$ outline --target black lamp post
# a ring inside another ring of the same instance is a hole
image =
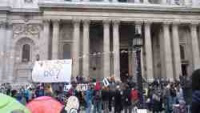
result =
[[[143,85],[142,80],[143,82],[142,78],[141,63],[141,49],[143,45],[143,40],[141,34],[137,33],[134,35],[133,42],[133,49],[137,50],[136,51],[136,55],[137,67],[137,73],[136,71],[137,75],[137,83],[139,94],[140,107],[143,108],[144,106],[143,90]]]

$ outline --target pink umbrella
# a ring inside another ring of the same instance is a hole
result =
[[[63,105],[58,101],[51,97],[47,96],[44,96],[36,98],[30,102],[26,105],[27,107],[31,112],[32,113],[60,113],[63,107]]]

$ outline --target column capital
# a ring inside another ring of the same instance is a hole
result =
[[[52,20],[50,19],[43,19],[44,24],[45,23],[48,23]]]
[[[90,24],[91,20],[87,19],[82,19],[82,22],[86,24]]]
[[[52,22],[55,23],[59,23],[60,21],[60,19],[52,19]]]
[[[177,26],[181,23],[178,21],[173,21],[172,24],[173,26]]]
[[[102,21],[104,25],[105,24],[110,24],[111,22],[111,20],[109,19],[104,20]]]
[[[199,25],[199,23],[197,22],[193,22],[191,23],[190,24],[190,25],[195,27]]]
[[[112,20],[112,23],[115,24],[120,24],[120,20]]]
[[[7,23],[3,21],[0,21],[0,28],[3,27],[5,27]]]
[[[134,21],[135,25],[141,25],[145,22],[143,21],[135,21],[135,23]]]
[[[6,23],[5,21],[0,21],[0,25],[2,25]]]
[[[144,24],[146,25],[150,25],[154,22],[150,21],[144,21]]]
[[[143,3],[148,4],[150,2],[147,0],[143,0]]]
[[[165,21],[164,23],[163,21],[163,25],[169,25],[173,23],[169,21]]]
[[[73,19],[72,22],[75,23],[80,23],[81,21],[81,19],[75,18],[77,19]]]

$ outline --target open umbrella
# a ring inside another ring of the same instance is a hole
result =
[[[4,94],[0,93],[0,113],[11,113],[13,111],[23,111],[25,113],[30,113],[29,110],[15,99],[11,97]]]
[[[60,113],[63,107],[63,105],[58,101],[51,97],[47,96],[44,96],[36,98],[27,104],[28,109],[32,112],[30,113]]]

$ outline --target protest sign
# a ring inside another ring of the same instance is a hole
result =
[[[147,109],[137,109],[137,113],[148,113]]]
[[[108,80],[106,79],[108,78],[104,78],[103,81],[104,86],[106,86],[106,87],[110,85]]]
[[[78,84],[76,87],[77,91],[86,91],[88,88],[88,84]]]
[[[65,85],[63,91],[67,91],[65,92],[69,91],[70,88],[71,90],[72,85],[70,83],[69,85]]]
[[[48,61],[36,61],[32,72],[32,78],[33,82],[48,83],[62,82],[66,82],[70,83],[71,81],[72,65],[72,60],[52,60]]]
[[[139,109],[136,107],[133,108],[133,113],[148,113],[148,110],[146,109]]]

